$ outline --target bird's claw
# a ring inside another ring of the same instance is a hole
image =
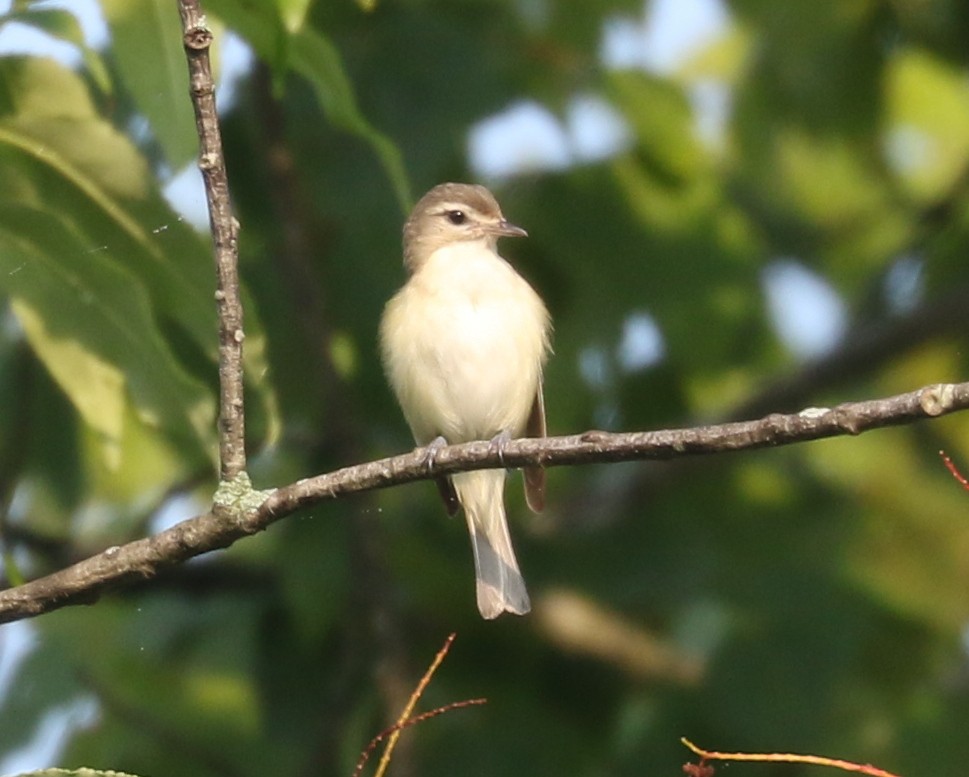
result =
[[[424,464],[429,474],[433,472],[436,462],[437,456],[441,449],[447,447],[448,443],[446,439],[442,436],[438,436],[427,445],[424,450]]]
[[[504,452],[508,442],[511,440],[511,434],[507,430],[503,430],[493,437],[489,444],[489,453],[496,453],[499,461],[502,467],[506,467],[504,459]]]

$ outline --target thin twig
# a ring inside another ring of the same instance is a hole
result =
[[[939,454],[942,459],[945,466],[953,477],[965,490],[969,491],[969,481],[960,471],[952,460],[944,451],[940,450]]]
[[[452,632],[447,638],[413,692],[405,708],[399,717],[395,729],[391,734],[377,769],[375,777],[382,777],[389,765],[393,752],[400,737],[402,727],[412,715],[413,711],[434,674],[445,658],[457,634]]]
[[[711,423],[757,418],[771,412],[789,412],[801,407],[813,397],[836,394],[842,387],[854,385],[861,379],[873,375],[890,363],[936,339],[956,337],[960,332],[969,331],[969,307],[964,303],[969,296],[969,285],[961,285],[933,297],[909,312],[875,321],[853,324],[842,343],[835,349],[814,360],[809,360],[781,376],[758,383],[758,389],[735,405],[725,408],[709,419]],[[549,516],[560,529],[580,523],[586,530],[594,519],[599,527],[627,513],[630,505],[655,500],[662,493],[674,490],[694,475],[695,470],[686,462],[684,466],[669,469],[643,468],[636,475],[617,482],[613,479],[585,487],[573,496],[569,512]]]
[[[455,702],[416,716],[411,717],[414,709],[434,675],[446,656],[456,636],[453,632],[447,638],[411,695],[407,705],[394,725],[374,737],[362,753],[352,777],[359,777],[372,752],[380,742],[389,736],[389,740],[386,746],[374,777],[383,777],[389,765],[394,749],[403,729],[453,710],[486,703],[486,699],[480,698]]]
[[[215,100],[215,86],[210,64],[209,51],[213,36],[208,28],[198,0],[178,0],[183,30],[183,41],[189,69],[190,89],[200,143],[199,167],[204,181],[214,245],[217,276],[216,302],[219,321],[219,359],[220,405],[219,427],[221,476],[222,481],[231,481],[246,470],[242,351],[244,337],[243,318],[238,271],[238,223],[233,216]]]
[[[363,752],[352,777],[358,777],[377,745],[389,735],[451,711],[472,706],[479,706],[487,703],[487,698],[474,698],[447,704],[408,719],[389,728],[374,737]]]
[[[821,756],[786,753],[734,753],[703,750],[684,737],[681,742],[704,761],[716,760],[725,761],[735,761],[783,763],[796,763],[825,766],[842,770],[859,773],[873,777],[897,777],[896,775],[868,764],[862,764]]]
[[[853,435],[886,426],[907,424],[969,409],[969,383],[934,384],[909,393],[869,401],[846,403],[830,409],[813,408],[789,415],[773,414],[759,420],[675,430],[619,433],[592,431],[579,435],[510,441],[500,455],[486,440],[442,448],[436,455],[433,471],[429,471],[423,449],[301,480],[273,491],[257,507],[228,509],[191,518],[153,536],[110,549],[55,573],[0,592],[0,623],[31,617],[68,605],[92,602],[109,588],[144,580],[193,557],[231,545],[241,537],[257,533],[297,510],[354,494],[463,471],[539,464],[547,467],[620,461],[659,460],[774,447],[838,436]]]

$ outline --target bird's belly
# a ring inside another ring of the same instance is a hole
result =
[[[506,430],[515,437],[522,432],[537,391],[543,347],[543,322],[535,319],[526,309],[498,300],[475,303],[449,303],[426,307],[420,325],[411,333],[415,359],[405,360],[411,365],[421,365],[407,381],[413,389],[411,408],[416,411],[413,426],[416,435],[422,429],[422,436],[442,435],[451,443],[491,437]]]
[[[442,248],[433,253],[387,306],[381,327],[381,343],[386,370],[417,442],[425,445],[441,434],[451,443],[490,438],[505,431],[516,437],[523,432],[537,392],[547,348],[548,313],[536,293],[509,265],[483,246],[468,243]]]
[[[537,387],[538,353],[519,336],[523,322],[509,321],[505,311],[479,307],[458,317],[443,336],[437,356],[443,392],[446,396],[445,406],[452,409],[447,423],[453,436],[470,439],[489,438],[503,431],[518,435],[524,425]]]

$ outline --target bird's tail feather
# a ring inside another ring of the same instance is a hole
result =
[[[524,582],[517,563],[507,525],[503,502],[505,470],[484,470],[454,474],[453,483],[466,516],[474,554],[476,573],[477,604],[481,615],[487,619],[493,619],[505,611],[521,615],[530,611],[530,603]]]

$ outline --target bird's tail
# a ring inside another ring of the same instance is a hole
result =
[[[455,489],[465,512],[475,559],[477,602],[480,613],[485,619],[493,619],[505,611],[521,615],[530,611],[530,603],[524,581],[518,567],[507,525],[503,501],[505,471],[501,469],[458,473],[452,476]]]

